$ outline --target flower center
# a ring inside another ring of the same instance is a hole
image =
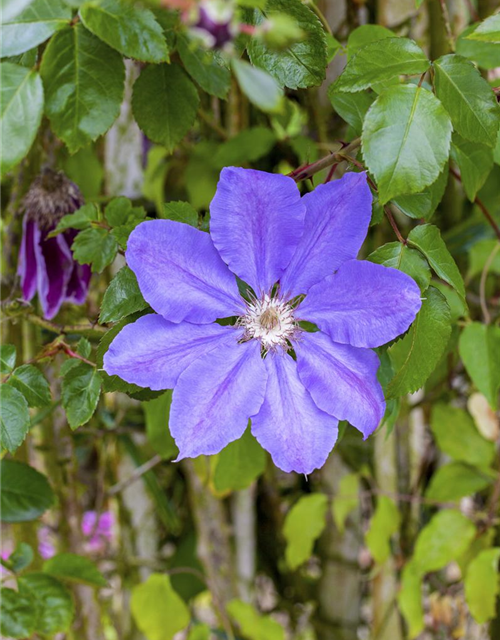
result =
[[[287,342],[295,336],[299,330],[297,321],[295,320],[293,308],[288,301],[266,294],[259,299],[255,299],[247,304],[247,313],[239,319],[238,323],[245,329],[245,339],[256,339],[260,341],[264,349],[271,350],[280,347],[287,348]]]

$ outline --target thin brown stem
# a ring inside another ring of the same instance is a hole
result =
[[[33,313],[29,313],[23,317],[31,323],[56,333],[61,334],[72,334],[93,335],[102,336],[107,330],[108,328],[97,325],[86,324],[68,325],[60,325],[52,322],[40,317]]]
[[[386,204],[384,207],[384,211],[395,234],[399,242],[405,245],[407,244],[407,240],[403,237],[399,229],[392,213],[389,207]]]
[[[328,156],[308,165],[305,165],[296,169],[288,175],[298,182],[311,178],[315,174],[327,168],[336,163],[347,160],[346,159],[345,155],[356,149],[361,145],[361,138],[357,138],[344,148],[341,146],[342,152],[340,150],[333,152]]]
[[[498,239],[500,240],[500,228],[487,208],[480,198],[476,196],[474,202],[480,209],[490,225],[493,229]],[[457,181],[462,182],[461,174],[452,167],[450,167],[450,172],[454,177]]]

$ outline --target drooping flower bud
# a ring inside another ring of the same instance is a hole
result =
[[[63,302],[82,304],[86,299],[90,277],[90,269],[88,265],[81,265],[74,261],[70,247],[78,231],[68,230],[52,238],[47,237],[63,216],[79,209],[83,203],[83,197],[77,186],[62,173],[45,168],[33,182],[23,201],[22,208],[24,212],[23,233],[18,262],[18,274],[21,280],[22,299],[30,301],[37,291],[45,319],[51,319],[57,314]]]

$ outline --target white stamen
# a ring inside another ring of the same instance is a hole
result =
[[[287,348],[287,341],[294,337],[299,331],[298,323],[295,319],[292,306],[282,299],[265,294],[264,296],[247,303],[247,313],[238,319],[238,324],[245,329],[245,339],[259,339],[264,350],[272,350],[281,347]]]

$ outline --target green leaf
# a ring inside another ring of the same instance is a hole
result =
[[[104,214],[107,221],[112,227],[120,226],[126,222],[132,210],[132,204],[129,198],[122,195],[111,200],[106,207]]]
[[[92,0],[82,5],[79,12],[80,17],[85,27],[101,40],[127,57],[146,62],[158,63],[169,59],[169,53],[162,29],[149,9],[132,4],[123,0]]]
[[[124,317],[147,308],[148,304],[144,299],[140,291],[135,274],[125,265],[111,281],[104,295],[99,319],[99,323],[116,322],[120,320]]]
[[[285,633],[283,627],[275,620],[269,616],[259,614],[251,604],[237,599],[233,599],[227,605],[227,610],[229,614],[238,624],[244,636],[250,640],[285,640]]]
[[[456,53],[474,62],[479,66],[485,69],[494,69],[500,66],[500,43],[483,42],[478,40],[471,40],[467,37],[472,33],[479,23],[475,23],[463,31],[458,37],[456,41]]]
[[[238,440],[231,443],[225,447],[219,455],[216,464],[213,477],[215,489],[220,492],[241,490],[248,487],[264,472],[266,464],[266,454],[262,448],[251,434],[248,428],[243,436]]]
[[[442,294],[431,286],[426,291],[422,307],[408,333],[388,350],[396,369],[396,374],[387,387],[387,397],[395,397],[414,392],[423,386],[425,382],[437,365],[446,346],[451,333],[450,319],[450,310]]]
[[[225,99],[230,87],[231,75],[229,69],[224,65],[220,56],[217,52],[204,49],[195,42],[189,41],[186,36],[179,34],[177,41],[177,48],[183,64],[186,70],[196,83],[200,86],[202,90],[221,99]]]
[[[146,211],[142,206],[136,207],[132,207],[129,201],[128,213],[124,219],[127,209],[123,208],[120,212],[118,209],[111,209],[112,213],[106,209],[106,216],[111,218],[118,226],[114,226],[111,232],[112,237],[114,237],[120,247],[125,250],[131,233],[146,217]]]
[[[438,227],[428,224],[416,226],[410,233],[408,237],[408,243],[412,246],[416,247],[427,259],[431,267],[439,277],[455,289],[464,300],[465,298],[465,288],[462,277],[458,268],[441,237]]]
[[[98,214],[98,210],[95,204],[87,203],[74,212],[74,213],[63,216],[57,225],[57,227],[50,233],[48,237],[53,237],[68,229],[75,229],[82,230],[90,228],[92,221],[97,221],[99,216]]]
[[[473,64],[461,56],[450,54],[438,59],[434,64],[436,94],[449,114],[455,130],[466,139],[475,142],[494,147],[500,121],[500,113],[494,93]]]
[[[28,544],[24,542],[19,542],[16,547],[13,553],[9,556],[8,561],[10,566],[14,572],[18,572],[23,570],[29,566],[33,561],[34,557],[34,553],[32,547]]]
[[[59,553],[43,563],[43,572],[56,578],[82,584],[98,587],[106,587],[108,584],[105,578],[92,561],[85,557],[72,553]]]
[[[0,374],[8,374],[12,371],[15,366],[16,360],[16,346],[9,344],[2,344],[0,347]]]
[[[71,9],[61,0],[35,0],[26,9],[10,21],[3,22],[0,31],[2,42],[2,57],[13,56],[28,51],[48,39],[52,34],[66,26],[71,19]]]
[[[234,166],[239,166],[245,163],[253,162],[268,154],[274,146],[276,142],[276,137],[274,133],[271,129],[264,127],[253,127],[241,132],[232,138],[220,145],[214,157],[214,163],[217,167]]]
[[[92,346],[89,340],[82,336],[78,342],[76,350],[78,354],[87,359],[90,357],[92,350]]]
[[[101,375],[97,368],[81,361],[77,366],[72,367],[66,374],[63,379],[62,386],[62,404],[65,410],[70,428],[74,429],[88,422],[94,413],[98,402],[101,390]]]
[[[458,511],[450,509],[438,512],[422,530],[418,536],[412,561],[416,570],[420,575],[441,569],[450,562],[460,557],[475,537],[476,531],[474,524]]]
[[[408,632],[410,640],[416,639],[424,629],[424,613],[422,603],[422,576],[416,569],[412,561],[411,561],[404,566],[402,574],[401,587],[398,597],[399,606],[408,626]]]
[[[63,169],[66,174],[73,182],[77,184],[81,192],[85,199],[92,200],[99,198],[101,191],[104,178],[104,169],[98,156],[96,151],[95,145],[90,145],[89,147],[81,149],[75,154],[66,158],[63,162]]]
[[[492,168],[494,163],[493,152],[492,148],[477,142],[471,142],[461,138],[457,133],[452,137],[451,156],[458,166],[464,190],[468,198],[472,202],[475,200],[477,193],[485,183]]]
[[[4,588],[0,588],[0,597],[2,604],[2,614],[0,617],[0,632],[4,638],[26,638],[31,637],[34,631],[36,618],[33,598],[29,595],[20,593],[12,589]]]
[[[335,84],[331,84],[328,90],[328,96],[333,107],[336,112],[353,128],[355,135],[360,136],[362,130],[363,122],[367,112],[374,100],[374,95],[364,91],[351,93],[341,92],[336,90]]]
[[[267,0],[265,12],[265,18],[271,18],[275,14],[288,16],[292,18],[304,35],[303,40],[294,43],[281,50],[276,50],[268,47],[262,39],[253,38],[248,46],[248,53],[252,64],[269,72],[276,80],[280,86],[284,86],[294,89],[320,85],[324,79],[327,63],[327,56],[325,32],[321,23],[315,14],[299,0]],[[264,22],[264,15],[260,14],[256,22],[257,26]]]
[[[264,70],[254,67],[244,60],[232,59],[232,68],[241,90],[251,102],[253,104],[264,112],[275,113],[279,113],[283,110],[284,102],[283,100],[284,96],[282,89],[271,75]]]
[[[432,217],[444,194],[448,180],[449,170],[448,163],[444,167],[436,181],[419,193],[400,196],[392,201],[404,214],[414,219],[421,219],[428,220]]]
[[[365,537],[366,544],[373,558],[378,564],[382,564],[389,558],[391,553],[390,542],[390,537],[398,531],[400,522],[400,514],[396,505],[393,500],[385,496],[379,496],[377,499],[377,506],[370,523],[370,527]]]
[[[283,532],[287,543],[285,555],[288,566],[293,570],[297,568],[311,556],[314,543],[323,531],[325,524],[325,519],[328,503],[327,497],[320,493],[316,493],[303,496],[297,501],[288,513],[285,520]]]
[[[169,416],[172,397],[172,390],[168,390],[157,398],[147,401],[142,404],[145,416],[146,430],[148,440],[155,452],[165,459],[171,459],[178,456],[178,449],[173,438],[170,433],[169,426]]]
[[[492,548],[480,552],[471,562],[468,567],[464,582],[466,600],[470,611],[475,620],[480,624],[482,624],[495,617],[496,607],[496,600],[500,590],[500,584],[498,578],[498,564],[500,557],[500,548]]]
[[[362,137],[362,148],[364,157],[369,170],[375,176],[379,191],[379,199],[382,204],[395,197],[419,192],[437,180],[448,158],[452,127],[449,117],[441,104],[431,92],[423,88],[409,84],[390,88],[379,96],[370,108],[365,118]]]
[[[356,28],[349,34],[347,42],[347,56],[349,61],[356,53],[359,49],[373,42],[395,37],[395,33],[383,26],[374,24],[365,24]]]
[[[35,606],[35,631],[40,634],[52,635],[68,630],[74,617],[74,605],[71,594],[64,585],[54,578],[43,573],[29,573],[20,577],[18,581],[20,592],[33,598]]]
[[[492,239],[486,239],[476,242],[471,248],[469,254],[469,267],[467,275],[468,278],[472,278],[482,273],[483,269],[495,249],[496,250],[496,254],[490,264],[488,272],[500,275],[500,252],[498,252],[498,240]]]
[[[400,270],[413,278],[419,286],[422,292],[426,290],[430,283],[431,278],[431,274],[429,266],[427,262],[420,252],[407,246],[402,243],[395,241],[381,246],[368,256],[367,260],[382,265]]]
[[[199,98],[198,93],[191,81],[179,65],[175,64],[162,64],[147,67],[142,71],[133,88],[132,107],[135,118],[139,126],[152,141],[165,146],[168,152],[172,153],[177,145],[189,131],[195,121],[199,104]]]
[[[44,53],[40,70],[44,85],[46,100],[45,112],[49,119],[54,132],[67,146],[72,154],[106,132],[119,114],[124,90],[125,69],[121,55],[112,49],[88,31],[80,22],[56,33],[51,39]]]
[[[172,201],[164,204],[163,213],[160,217],[179,222],[185,223],[197,228],[198,226],[198,214],[195,208],[190,203],[178,201],[176,202]]]
[[[1,520],[8,523],[23,522],[34,520],[52,506],[54,499],[54,495],[46,477],[28,465],[17,461],[4,459],[0,463],[0,471],[2,490],[0,495],[1,505]]]
[[[355,54],[348,62],[344,70],[334,85],[336,91],[353,92],[360,91],[380,82],[390,80],[401,75],[419,75],[427,71],[430,65],[428,58],[419,46],[412,40],[406,38],[392,37],[370,43],[358,49]]]
[[[426,498],[439,502],[447,502],[459,500],[463,497],[472,495],[477,492],[483,490],[493,482],[492,478],[487,475],[483,472],[460,462],[452,462],[441,467],[433,474],[431,481],[425,493]],[[455,431],[455,437],[457,437],[456,429]]]
[[[477,28],[468,36],[468,39],[490,42],[500,43],[500,14],[496,14],[491,16],[479,24]]]
[[[34,0],[1,0],[0,4],[2,11],[2,21],[10,21],[17,16],[29,6]]]
[[[341,534],[345,531],[345,523],[349,514],[360,506],[359,494],[360,486],[360,481],[357,473],[349,473],[342,476],[337,493],[334,497],[332,503],[332,513],[336,527]]]
[[[115,259],[118,249],[118,243],[114,236],[109,233],[106,229],[94,227],[82,231],[77,235],[71,246],[75,260],[81,264],[90,264],[92,272],[96,273],[100,273]]]
[[[28,407],[28,402],[21,392],[9,384],[0,384],[0,391],[1,410],[0,419],[0,442],[2,447],[12,453],[14,453],[24,440],[30,428],[30,419]]]
[[[492,409],[496,410],[498,403],[498,392],[500,385],[500,327],[483,325],[477,322],[473,322],[465,327],[461,334],[459,342],[459,353],[467,372],[478,389],[487,399]]]
[[[145,582],[132,588],[131,607],[132,614],[140,631],[146,636],[147,640],[171,640],[175,634],[189,625],[190,618],[189,611],[184,602],[173,589],[168,576],[159,574],[151,574]]]
[[[22,158],[26,156],[34,140],[41,121],[43,109],[44,97],[42,82],[38,73],[35,70],[5,62],[0,64],[0,73],[2,80],[0,94],[0,121],[2,144],[2,150],[0,170],[2,174],[8,171],[18,164]]]
[[[32,365],[22,365],[14,370],[8,382],[11,385],[24,395],[30,407],[45,407],[51,403],[51,394],[49,384],[41,371]]]
[[[187,640],[210,640],[211,631],[208,624],[197,624],[191,627]]]

